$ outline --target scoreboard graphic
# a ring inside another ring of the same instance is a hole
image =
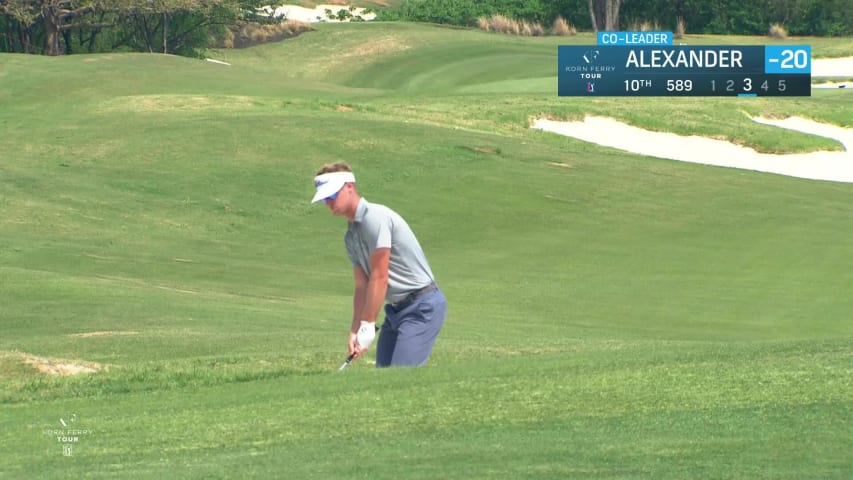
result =
[[[655,44],[641,44],[645,41],[667,43],[672,37],[665,32],[599,32],[599,44],[582,46],[558,46],[558,96],[811,96],[811,46],[718,46],[698,46]]]

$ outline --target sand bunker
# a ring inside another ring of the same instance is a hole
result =
[[[19,356],[23,362],[35,368],[41,373],[56,376],[67,376],[76,375],[84,373],[94,373],[104,369],[102,365],[92,362],[78,362],[56,359],[52,359],[21,353]]]
[[[299,21],[307,23],[326,22],[348,22],[352,19],[349,17],[339,18],[337,13],[344,9],[353,17],[358,17],[362,20],[369,21],[376,19],[376,14],[368,11],[364,8],[338,4],[326,4],[318,5],[313,8],[308,8],[296,5],[286,4],[274,8],[268,5],[258,8],[259,13],[267,15],[275,18],[285,18],[292,21]]]
[[[853,57],[842,57],[844,58],[816,59],[812,59],[811,73],[812,77],[853,77]]]
[[[853,88],[853,57],[845,57],[847,58],[824,59],[815,59],[812,61],[811,74],[813,78],[816,77],[830,78],[830,80],[813,81],[812,89],[843,88]]]
[[[532,128],[538,129],[642,155],[701,164],[743,169],[809,179],[845,182],[853,182],[853,129],[820,123],[797,117],[780,120],[753,118],[759,123],[834,139],[843,144],[846,151],[832,152],[814,152],[798,154],[766,154],[757,152],[751,148],[735,145],[730,142],[697,136],[682,136],[671,133],[649,131],[608,118],[589,116],[582,121],[564,122],[541,119],[534,121]]]

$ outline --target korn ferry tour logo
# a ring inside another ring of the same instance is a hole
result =
[[[92,429],[84,428],[76,413],[66,415],[60,416],[58,420],[43,430],[43,434],[56,444],[60,446],[60,450],[63,456],[70,457],[76,453],[78,447],[86,437],[90,436],[94,433]]]
[[[567,87],[573,90],[577,88],[590,94],[596,94],[596,82],[604,79],[607,73],[616,71],[617,67],[607,62],[606,57],[600,48],[578,49],[565,49],[561,47],[559,51],[560,77],[569,82],[560,86],[560,90]]]
[[[582,58],[587,65],[593,64],[591,63],[596,60],[600,54],[600,51],[598,50],[589,50],[584,53]]]

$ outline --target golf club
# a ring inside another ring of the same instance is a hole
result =
[[[355,355],[353,354],[352,354],[348,356],[343,364],[339,367],[338,371],[342,371],[343,370],[350,364],[353,359]]]

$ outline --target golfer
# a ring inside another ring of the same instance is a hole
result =
[[[347,218],[348,226],[344,241],[353,269],[354,282],[353,313],[348,343],[349,354],[357,358],[367,350],[376,336],[375,323],[384,303],[385,319],[377,342],[376,367],[401,366],[421,366],[427,361],[446,317],[447,307],[446,299],[436,282],[419,242],[404,219],[388,207],[369,202],[356,191],[354,174],[348,164],[336,163],[321,167],[314,180],[316,191],[311,203],[324,201],[333,214]]]

